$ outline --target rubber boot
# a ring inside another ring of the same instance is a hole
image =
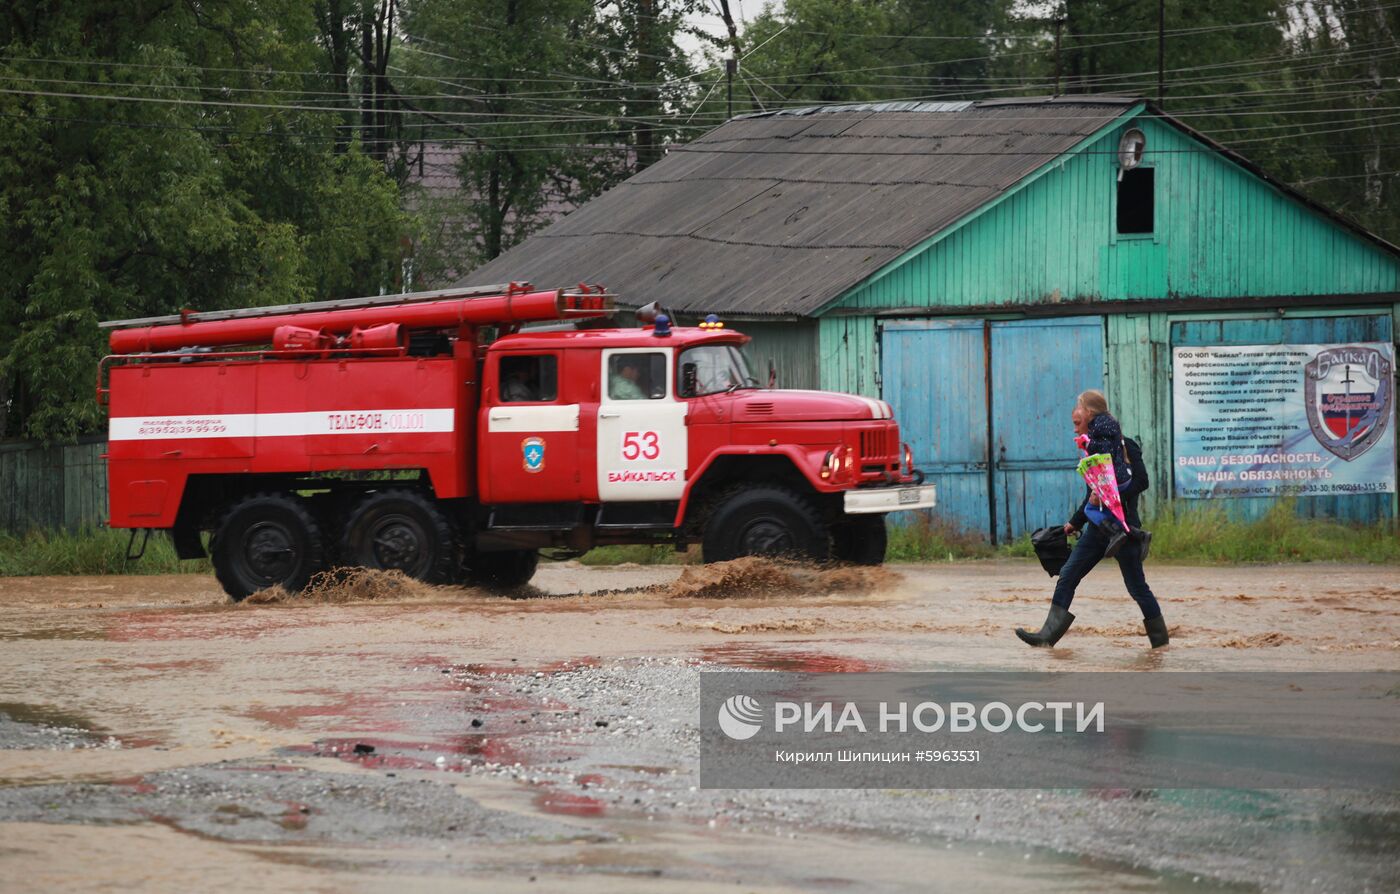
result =
[[[1073,621],[1075,616],[1066,609],[1058,605],[1052,603],[1046,620],[1040,631],[1033,633],[1021,628],[1016,629],[1016,635],[1024,642],[1032,646],[1041,647],[1047,647],[1054,646],[1062,637],[1069,628]]]
[[[1169,643],[1168,628],[1162,615],[1153,618],[1144,620],[1144,624],[1151,648],[1159,648]]]

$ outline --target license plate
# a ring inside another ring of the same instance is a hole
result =
[[[911,504],[919,502],[920,493],[918,488],[907,488],[899,490],[898,499],[899,504]]]

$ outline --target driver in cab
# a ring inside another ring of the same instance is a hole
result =
[[[609,385],[609,397],[616,400],[643,400],[648,398],[639,385],[641,370],[636,360],[624,359],[619,363],[610,376]]]

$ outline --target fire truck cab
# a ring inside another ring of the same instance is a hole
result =
[[[483,291],[416,295],[116,323],[99,378],[99,398],[108,404],[111,526],[169,530],[181,557],[205,556],[205,532],[218,578],[235,600],[274,584],[297,590],[323,569],[344,565],[394,569],[429,582],[514,587],[530,580],[541,549],[576,555],[597,545],[630,543],[701,544],[706,561],[784,554],[871,564],[884,560],[886,512],[933,507],[936,494],[916,470],[886,402],[856,395],[759,387],[740,349],[749,339],[711,318],[697,326],[675,327],[663,313],[641,327],[521,331],[523,321],[598,317],[611,311],[611,298],[600,290],[537,292],[513,285]]]

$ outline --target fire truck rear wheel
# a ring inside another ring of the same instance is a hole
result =
[[[354,508],[346,524],[340,547],[340,557],[346,564],[381,570],[397,570],[415,579],[435,584],[452,582],[459,565],[458,539],[454,526],[429,496],[410,490],[398,489],[378,492],[367,497]]]
[[[702,545],[704,558],[706,562],[724,561],[751,555],[800,557],[823,561],[830,557],[831,537],[820,511],[812,501],[795,491],[780,487],[755,486],[734,489],[722,498],[707,520]]]
[[[888,539],[885,517],[882,513],[856,516],[833,526],[833,557],[841,561],[859,565],[874,566],[884,563]]]
[[[240,601],[257,591],[278,585],[291,592],[301,591],[324,563],[323,533],[302,501],[288,494],[260,493],[243,498],[228,509],[214,532],[211,542],[212,561],[217,579],[233,600]]]

